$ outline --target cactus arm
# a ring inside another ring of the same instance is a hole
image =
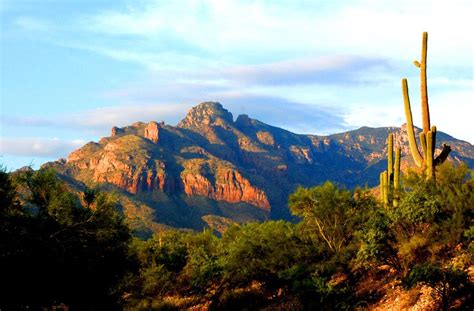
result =
[[[393,206],[396,207],[398,206],[398,202],[400,185],[400,172],[401,148],[399,147],[397,148],[396,149],[395,157],[394,172],[394,181],[393,202]]]
[[[432,136],[433,154],[433,158],[434,156],[434,155],[436,148],[436,138],[437,130],[436,126],[432,126],[431,128]]]
[[[441,152],[436,158],[433,162],[434,166],[436,166],[442,164],[447,158],[451,150],[451,148],[449,145],[443,144],[443,147]]]
[[[388,137],[388,148],[387,152],[388,158],[387,156],[388,162],[387,160],[388,172],[388,181],[390,182],[393,178],[393,135],[391,132]]]
[[[422,167],[423,161],[422,157],[420,154],[415,137],[412,118],[412,114],[410,105],[410,101],[409,97],[407,80],[402,78],[402,86],[404,102],[405,112],[407,124],[407,131],[411,153],[415,163],[418,167]]]
[[[428,178],[435,178],[435,167],[446,160],[451,150],[450,146],[443,144],[441,153],[434,159],[434,154],[436,146],[437,129],[434,125],[430,130],[430,120],[428,100],[427,79],[427,54],[428,32],[423,32],[422,42],[421,61],[415,60],[414,65],[420,69],[420,84],[421,104],[423,129],[420,135],[420,143],[423,151],[423,155],[419,152],[414,132],[407,80],[402,78],[402,87],[404,102],[405,112],[407,123],[407,131],[411,153],[415,163],[419,168],[423,167],[426,173]]]
[[[382,171],[380,174],[380,199],[383,203],[384,199],[384,175]]]
[[[428,100],[427,81],[427,69],[426,71],[427,63],[427,47],[428,33],[424,31],[422,41],[422,53],[421,62],[419,63],[420,73],[421,102],[423,127],[423,132],[426,134],[430,129],[430,120]]]
[[[388,205],[389,199],[389,188],[388,175],[387,171],[384,171],[383,174],[384,192],[384,196],[383,201],[385,205]]]
[[[426,157],[426,166],[427,178],[429,179],[434,177],[434,173],[433,156],[434,152],[433,139],[433,134],[431,130],[427,132],[426,139],[427,150]]]
[[[426,137],[425,133],[421,132],[419,136],[420,140],[420,143],[422,147],[422,151],[423,153],[424,159],[426,159],[427,149]]]

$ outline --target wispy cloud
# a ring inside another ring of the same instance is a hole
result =
[[[235,117],[239,114],[246,114],[253,118],[274,126],[281,127],[296,133],[317,134],[328,134],[340,131],[346,129],[347,125],[342,116],[342,113],[336,108],[329,109],[316,105],[307,104],[289,100],[280,97],[257,94],[237,92],[235,93],[229,92],[218,95],[223,105],[233,113]]]
[[[91,110],[89,110],[70,116],[66,116],[66,120],[75,126],[96,129],[103,129],[104,127],[119,126],[125,126],[137,121],[166,120],[175,121],[192,105],[186,104],[180,104],[165,103],[161,104],[135,105],[127,105],[108,107],[102,107]]]
[[[0,137],[0,154],[3,155],[24,156],[37,157],[64,157],[73,150],[83,145],[86,142],[82,140],[63,140],[56,138],[44,138],[40,137],[32,138],[6,138]]]
[[[20,16],[22,17],[18,17],[15,21],[14,24],[22,29],[33,32],[43,32],[47,31],[51,29],[52,25],[46,21],[40,19],[27,16]]]
[[[271,125],[278,126],[300,133],[308,133],[327,134],[347,128],[341,112],[334,108],[329,109],[316,105],[311,105],[288,100],[284,98],[254,93],[237,92],[226,90],[203,97],[207,100],[219,101],[236,116],[240,114],[247,114],[251,117],[258,119]],[[3,122],[9,125],[18,124],[28,127],[42,127],[62,129],[68,128],[97,135],[107,135],[112,126],[126,126],[138,121],[165,121],[169,124],[177,124],[185,115],[188,109],[200,102],[198,101],[183,100],[181,104],[162,103],[158,104],[132,104],[108,107],[102,107],[84,111],[79,113],[58,115],[47,117],[15,117],[3,118]],[[50,142],[59,143],[58,139]],[[8,141],[15,142],[15,138]],[[153,96],[157,94],[149,94]]]
[[[173,104],[166,103],[162,104],[137,104],[116,106],[104,107],[100,107],[76,113],[48,116],[24,117],[3,117],[2,121],[9,125],[21,124],[23,126],[36,127],[63,128],[75,129],[96,134],[102,134],[107,131],[113,126],[125,126],[137,121],[166,120],[170,120],[176,122],[191,105],[187,104]]]
[[[142,47],[139,43],[125,46],[118,45],[112,42],[108,42],[108,44],[93,42],[78,42],[68,39],[64,39],[53,43],[63,47],[94,53],[117,61],[137,64],[144,67],[145,69],[166,75],[170,73],[174,74],[191,70],[196,70],[196,68],[207,68],[213,66],[218,66],[219,62],[214,60],[199,56],[194,53],[178,50],[173,51],[171,47],[166,46],[158,47]]]
[[[412,57],[413,46],[417,46],[419,37],[411,38],[406,35],[427,30],[437,34],[440,44],[435,44],[437,51],[432,57],[461,54],[472,58],[473,48],[465,37],[453,35],[453,31],[458,31],[473,28],[471,16],[473,7],[472,1],[459,0],[449,5],[444,1],[436,1],[424,0],[416,2],[405,0],[395,2],[387,1],[355,0],[324,4],[307,2],[301,3],[293,1],[206,1],[184,0],[176,2],[150,1],[133,3],[123,9],[107,10],[84,18],[83,24],[91,31],[112,36],[123,36],[145,38],[149,41],[159,41],[164,35],[173,37],[204,49],[221,53],[236,51],[252,51],[256,55],[273,51],[267,58],[272,58],[275,52],[291,51],[295,53],[303,53],[309,51],[345,51],[397,58]],[[439,22],[449,18],[449,23]]]
[[[223,68],[212,73],[216,78],[223,78],[233,82],[238,81],[254,85],[278,85],[311,84],[315,83],[324,84],[330,84],[337,83],[341,84],[352,83],[359,83],[365,80],[360,78],[363,74],[375,69],[387,71],[389,65],[386,60],[368,58],[351,55],[324,55],[326,56],[288,60],[265,64],[233,66],[227,68]]]
[[[245,113],[264,122],[298,132],[325,134],[364,125],[375,126],[399,125],[404,122],[399,78],[406,76],[410,79],[414,113],[418,115],[418,73],[410,62],[420,54],[421,31],[429,31],[429,86],[431,111],[434,123],[442,130],[461,138],[474,141],[470,118],[472,114],[474,47],[469,39],[469,29],[474,29],[473,0],[456,0],[447,4],[444,0],[396,1],[351,0],[333,1],[284,1],[190,0],[172,1],[150,0],[126,1],[110,5],[101,5],[102,1],[60,6],[61,14],[50,15],[55,1],[37,4],[30,1],[0,1],[0,13],[10,14],[2,22],[12,43],[12,49],[30,62],[18,76],[22,77],[35,68],[35,61],[48,60],[36,56],[52,55],[49,61],[81,59],[87,66],[90,59],[109,64],[106,69],[79,71],[80,79],[107,80],[104,86],[98,85],[93,91],[85,90],[81,103],[85,101],[97,102],[96,106],[76,113],[61,114],[53,109],[44,116],[29,116],[31,106],[26,105],[17,111],[22,117],[2,116],[2,124],[8,125],[9,136],[16,132],[15,126],[27,134],[31,126],[48,133],[67,129],[69,133],[86,133],[85,138],[108,134],[111,126],[125,126],[136,121],[163,120],[174,125],[183,117],[187,109],[201,101],[211,100],[219,101],[235,114]],[[57,156],[76,146],[66,139],[33,139],[4,138],[1,143],[18,154]],[[14,99],[10,105],[19,108],[16,91],[54,93],[54,89],[29,88],[19,79],[9,97]],[[65,75],[55,75],[55,71],[43,73],[55,88],[62,88]],[[54,68],[69,73],[70,67]],[[24,64],[24,58],[18,58],[18,64]],[[78,91],[84,87],[78,79]],[[15,72],[22,66],[11,66]],[[75,10],[85,5],[87,10]]]

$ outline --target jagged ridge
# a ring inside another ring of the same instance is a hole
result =
[[[206,102],[193,107],[177,126],[167,125],[163,122],[135,123],[124,128],[113,127],[111,136],[103,138],[97,143],[91,142],[70,154],[67,160],[47,164],[63,175],[86,184],[97,183],[119,190],[137,206],[146,206],[147,210],[152,210],[152,221],[180,227],[200,228],[207,225],[201,218],[210,215],[230,218],[237,221],[260,220],[267,218],[290,218],[286,204],[288,195],[299,185],[310,186],[329,180],[351,187],[366,184],[373,186],[378,183],[378,174],[386,164],[385,156],[387,133],[394,132],[394,143],[402,148],[402,167],[406,166],[411,157],[406,157],[409,151],[406,128],[373,128],[363,127],[357,130],[327,136],[299,135],[255,120],[246,115],[239,115],[234,123],[232,114],[219,103]],[[471,167],[474,163],[474,147],[469,143],[457,140],[440,132],[438,138],[439,144],[447,142],[454,148],[450,158],[455,161],[466,161]]]

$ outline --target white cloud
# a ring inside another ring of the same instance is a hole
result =
[[[359,53],[363,55],[381,56],[399,59],[415,58],[419,53],[419,46],[422,31],[429,31],[432,35],[430,46],[433,52],[430,58],[447,63],[461,64],[462,60],[449,58],[473,59],[473,47],[469,39],[460,33],[474,28],[472,17],[473,1],[459,0],[448,2],[441,0],[429,0],[415,1],[403,0],[395,2],[366,0],[354,1],[339,1],[330,5],[320,3],[314,4],[310,2],[300,5],[293,1],[206,1],[184,0],[171,2],[155,1],[139,2],[121,10],[109,10],[86,18],[84,24],[92,31],[114,36],[126,35],[144,38],[148,41],[160,41],[166,36],[175,37],[208,51],[221,53],[244,51],[260,54],[272,51],[267,57],[271,58],[283,52],[301,53],[316,52]]]
[[[382,105],[366,104],[362,103],[358,103],[348,108],[348,112],[344,115],[344,121],[349,124],[354,128],[365,126],[377,127],[394,126],[399,126],[405,123],[404,116],[403,106],[395,103],[389,104],[385,103]]]
[[[456,138],[464,140],[474,144],[474,125],[472,118],[474,115],[474,92],[472,88],[469,90],[457,90],[444,92],[439,94],[430,95],[430,115],[432,125],[436,125],[438,130],[445,132]]]
[[[429,100],[431,125],[436,125],[438,130],[446,133],[458,139],[465,140],[471,143],[474,143],[474,126],[472,122],[472,115],[474,115],[474,91],[462,89],[460,90],[438,92],[430,95]],[[379,127],[386,126],[399,126],[406,122],[405,118],[401,90],[400,95],[398,100],[386,100],[382,103],[373,101],[365,102],[357,102],[350,106],[344,117],[344,121],[354,127],[365,126]],[[412,112],[415,125],[421,127],[421,110],[419,96],[419,92],[410,90],[410,95]]]
[[[183,117],[187,110],[192,104],[134,104],[104,107],[100,107],[72,114],[54,115],[46,117],[45,116],[29,117],[15,117],[3,118],[3,121],[9,125],[17,125],[37,127],[62,128],[67,128],[78,129],[82,132],[87,132],[95,134],[103,134],[108,132],[112,126],[117,126],[121,127],[126,126],[138,121],[148,122],[153,120],[157,121],[166,120],[176,121]],[[42,143],[37,145],[40,151],[44,146],[49,146],[53,147],[57,144],[61,146],[62,140],[52,138],[49,145]],[[10,145],[14,140],[6,140]],[[31,148],[36,148],[34,143]]]
[[[168,104],[155,105],[151,104],[123,105],[119,106],[103,107],[85,111],[71,116],[65,116],[64,120],[72,125],[92,129],[102,129],[105,127],[109,128],[112,126],[125,126],[137,121],[142,121],[146,122],[154,120],[175,119],[183,115],[187,109],[192,106],[188,104]]]
[[[84,144],[85,140],[63,140],[56,138],[45,138],[41,137],[31,138],[6,138],[0,137],[0,154],[3,155],[26,156],[37,157],[56,157],[54,158],[65,157],[70,152]]]
[[[51,24],[43,20],[26,16],[20,16],[22,17],[18,17],[15,21],[15,25],[25,30],[32,32],[44,32],[50,30],[51,26]]]
[[[279,85],[312,84],[316,83],[325,84],[330,84],[357,83],[361,82],[359,77],[361,73],[373,70],[376,68],[386,71],[388,67],[386,60],[365,58],[352,55],[326,55],[317,57],[293,59],[288,60],[262,64],[233,66],[221,68],[204,75],[227,79],[231,85],[237,82],[243,82],[252,85]]]
[[[136,121],[163,120],[172,123],[183,117],[187,108],[204,100],[231,101],[232,107],[244,107],[249,115],[265,113],[244,101],[251,100],[255,107],[269,105],[268,98],[280,99],[278,110],[282,117],[270,114],[266,122],[304,131],[309,129],[318,133],[318,127],[309,128],[311,114],[302,126],[296,119],[284,124],[280,121],[288,114],[302,115],[292,108],[285,109],[284,103],[300,103],[296,107],[303,112],[310,107],[315,114],[323,107],[339,113],[344,110],[343,121],[349,126],[378,126],[399,125],[404,122],[403,107],[399,82],[401,77],[409,76],[415,116],[417,115],[418,79],[412,60],[419,57],[422,31],[429,30],[429,84],[432,119],[439,129],[460,138],[474,142],[472,127],[469,118],[472,114],[474,47],[471,39],[474,20],[471,16],[474,8],[473,0],[456,0],[449,2],[443,0],[393,1],[360,0],[331,2],[315,1],[272,1],[196,0],[164,1],[131,1],[123,8],[105,10],[82,18],[79,26],[72,19],[70,28],[78,32],[73,36],[67,36],[67,31],[54,38],[54,44],[87,51],[116,60],[140,65],[153,72],[146,77],[107,93],[123,105],[92,109],[75,114],[41,118],[22,118],[20,124],[60,128],[71,127],[102,134],[113,126],[124,126]],[[15,23],[23,29],[47,32],[52,25],[31,17],[19,17]],[[326,83],[333,78],[334,84]]]

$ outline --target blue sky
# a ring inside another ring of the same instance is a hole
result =
[[[108,135],[112,126],[124,126],[137,121],[161,120],[175,125],[194,104],[210,100],[219,101],[236,116],[245,113],[264,122],[301,133],[327,134],[367,126],[399,126],[404,122],[400,78],[408,77],[416,124],[419,119],[419,87],[418,72],[411,62],[419,58],[422,32],[429,31],[428,81],[432,122],[441,130],[461,139],[474,143],[472,119],[474,112],[474,42],[473,1],[374,1],[274,1],[178,0],[174,1],[36,0],[0,0],[0,156],[0,161],[11,170],[32,163],[36,168],[45,162],[63,157],[86,142]]]

